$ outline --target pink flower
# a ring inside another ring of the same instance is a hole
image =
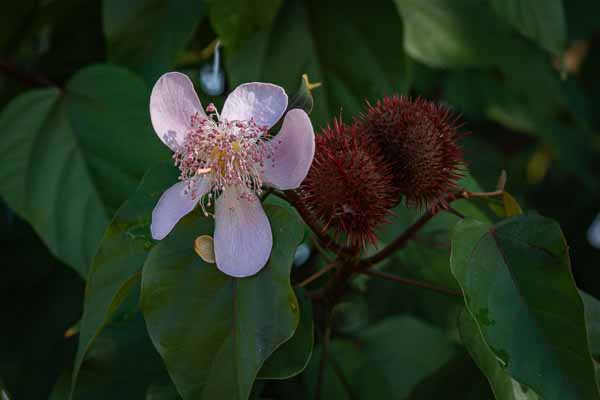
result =
[[[161,240],[167,235],[181,218],[191,212],[199,203],[206,216],[208,207],[214,203],[215,230],[214,235],[214,248],[217,267],[226,274],[237,277],[254,275],[267,264],[272,248],[272,234],[269,222],[258,197],[264,185],[284,190],[297,188],[307,175],[313,159],[315,146],[314,132],[309,117],[303,110],[293,109],[286,114],[279,134],[267,141],[267,132],[282,116],[287,108],[288,98],[282,87],[266,83],[249,83],[238,86],[227,98],[220,116],[213,104],[207,106],[208,116],[203,109],[192,84],[186,75],[173,71],[162,76],[155,85],[150,98],[150,113],[153,126],[159,137],[174,153],[175,163],[181,171],[180,181],[164,192],[154,209],[152,216],[151,232],[154,239]]]

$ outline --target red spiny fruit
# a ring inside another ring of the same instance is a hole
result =
[[[452,114],[443,106],[419,98],[415,100],[402,96],[391,96],[379,101],[373,106],[368,103],[368,111],[355,120],[355,127],[362,135],[366,135],[379,145],[387,162],[391,164],[395,184],[399,189],[400,195],[405,197],[406,205],[412,207],[440,207],[447,208],[446,195],[457,188],[457,181],[461,176],[460,169],[464,163],[462,151],[456,141],[462,136],[458,132],[459,127],[458,118]]]
[[[340,121],[334,120],[333,127],[327,127],[316,139],[316,149],[313,163],[306,179],[300,188],[302,202],[310,212],[324,224],[325,229],[331,229],[338,239],[342,235],[350,246],[363,247],[370,243],[376,243],[375,230],[379,224],[387,222],[387,218],[398,197],[397,190],[393,183],[390,165],[386,162],[379,148],[368,141],[367,137]]]

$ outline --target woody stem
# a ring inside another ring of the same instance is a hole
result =
[[[358,270],[359,272],[365,270],[382,261],[398,250],[404,248],[409,241],[413,239],[421,228],[441,211],[445,208],[435,207],[430,208],[418,219],[401,234],[379,252],[362,260],[359,265]],[[468,198],[468,192],[464,191],[459,191],[448,195],[445,200],[449,204],[454,201],[460,199]]]
[[[345,249],[337,243],[334,239],[330,237],[308,210],[302,203],[297,193],[293,191],[286,191],[285,193],[274,191],[273,194],[285,200],[294,207],[319,241],[322,246],[339,256],[344,256]]]

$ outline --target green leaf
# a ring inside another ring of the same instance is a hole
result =
[[[409,400],[429,400],[438,398],[440,393],[444,393],[444,399],[451,400],[472,400],[493,399],[494,395],[486,378],[471,358],[466,352],[459,352],[457,355],[418,384],[407,398]]]
[[[150,236],[150,219],[152,211],[162,192],[177,181],[175,168],[169,163],[151,169],[144,177],[137,190],[122,206],[117,212],[105,233],[88,275],[77,355],[74,366],[73,381],[75,386],[77,382],[79,370],[94,341],[105,327],[112,319],[114,313],[127,297],[131,291],[140,284],[142,267],[150,250],[155,243]]]
[[[212,25],[224,46],[229,47],[236,48],[260,29],[270,24],[276,15],[282,4],[283,0],[207,0],[208,11]]]
[[[459,317],[459,325],[462,342],[475,362],[486,376],[497,400],[540,400],[539,396],[531,389],[525,387],[511,377],[498,361],[496,356],[483,339],[474,318],[464,308]]]
[[[156,137],[151,127],[148,109],[149,90],[141,80],[124,69],[106,66],[92,66],[80,71],[68,82],[64,91],[49,89],[31,91],[16,98],[0,114],[0,128],[3,134],[0,140],[0,193],[7,203],[29,222],[56,256],[74,268],[84,277],[112,213],[133,191],[147,167],[166,155],[166,149]]]
[[[127,66],[136,70],[145,78],[147,82],[152,83],[162,74],[173,68],[176,57],[179,52],[183,50],[203,15],[203,6],[202,1],[189,0],[138,0],[125,2],[117,0],[103,0],[103,21],[108,50],[108,56],[110,61]]]
[[[153,347],[145,327],[144,321],[140,311],[136,310],[139,293],[139,280],[138,287],[129,297],[130,310],[119,315],[106,328],[99,336],[91,348],[81,369],[79,378],[72,397],[69,397],[72,371],[66,370],[54,387],[50,400],[68,400],[133,399],[149,399],[150,394],[161,400],[175,400],[180,397],[173,390],[169,393],[170,380],[160,357]]]
[[[202,217],[196,212],[183,219],[169,236],[153,248],[144,265],[142,283],[142,308],[150,335],[183,399],[247,399],[255,378],[264,362],[281,344],[292,337],[299,320],[298,302],[290,284],[289,276],[294,252],[303,235],[302,225],[293,212],[286,207],[268,204],[264,207],[271,222],[274,244],[269,262],[256,276],[240,279],[232,278],[219,271],[214,264],[205,264],[193,251],[194,238],[202,234],[212,234],[212,219]]]
[[[449,261],[450,247],[450,233],[453,227],[460,219],[454,214],[443,212],[438,214],[420,230],[416,241],[411,241],[399,252],[390,259],[390,264],[397,262],[404,264],[413,277],[426,280],[432,283],[452,289],[456,287],[456,282],[450,271]],[[379,248],[390,243],[421,216],[422,210],[408,208],[403,205],[398,205],[393,211],[395,215],[392,223],[381,227],[379,237],[381,242]],[[474,202],[467,200],[459,200],[452,203],[452,207],[465,216],[486,222],[488,219],[484,212]],[[466,169],[463,176],[458,182],[459,187],[476,192],[483,190]]]
[[[588,294],[580,290],[580,294],[583,300],[585,308],[588,333],[590,348],[592,356],[598,358],[600,357],[600,301]]]
[[[502,192],[502,201],[504,206],[505,216],[508,217],[516,216],[524,213],[523,212],[519,204],[514,197],[507,192]]]
[[[348,399],[347,392],[331,364],[335,363],[341,370],[357,399],[406,399],[414,387],[449,361],[456,352],[449,339],[439,330],[415,318],[406,316],[398,316],[389,318],[363,332],[355,341],[341,339],[332,341],[329,351],[332,359],[325,368],[321,398],[330,400]],[[322,349],[318,349],[315,353],[305,375],[310,394],[309,398],[315,398],[316,385]]]
[[[498,216],[504,218],[512,217],[523,214],[523,212],[519,204],[515,198],[507,192],[505,190],[502,194],[500,199],[491,198],[487,198],[486,201],[491,210]]]
[[[461,218],[449,212],[440,212],[421,229],[414,240],[408,242],[406,246],[381,264],[382,270],[406,278],[421,281],[443,289],[460,292],[460,288],[449,267],[451,230]],[[369,303],[368,316],[374,320],[386,318],[391,314],[410,313],[442,327],[448,331],[455,331],[458,313],[463,305],[463,298],[450,296],[421,288],[405,286],[399,287],[398,283],[370,276],[368,283],[366,298]],[[380,248],[394,239],[419,218],[423,211],[399,205],[392,210],[395,215],[392,223],[381,227],[379,236],[381,241]],[[477,202],[469,200],[460,200],[452,203],[452,207],[464,216],[487,222],[489,218],[482,210]],[[479,193],[483,190],[466,169],[463,176],[458,183],[459,187]]]
[[[524,35],[537,43],[544,48],[556,55],[560,55],[563,51],[566,43],[566,24],[562,0],[490,0],[492,7],[496,13],[506,20],[515,28]]]
[[[495,225],[467,219],[458,223],[453,233],[451,263],[452,271],[462,288],[468,309],[475,319],[485,341],[510,375],[519,381],[531,387],[545,399],[599,399],[594,366],[589,350],[583,304],[571,275],[567,246],[559,226],[553,221],[537,215],[525,215],[506,220]]]
[[[491,65],[503,55],[509,48],[510,29],[503,24],[499,23],[498,19],[484,1],[476,0],[430,0],[426,1],[418,0],[394,0],[398,10],[402,16],[405,27],[404,42],[404,47],[407,53],[417,60],[431,66],[438,67],[465,67],[469,66],[482,67]]]
[[[468,113],[482,113],[488,118],[512,129],[542,140],[550,146],[563,166],[576,177],[591,187],[598,186],[592,171],[593,149],[588,145],[592,136],[583,127],[587,118],[585,113],[581,113],[576,105],[578,96],[571,93],[548,62],[546,54],[516,40],[509,55],[498,66],[502,71],[500,79],[497,72],[464,70],[452,73],[445,82],[445,98],[457,107]],[[563,121],[565,113],[578,122],[579,127]]]
[[[359,0],[308,1],[292,0],[283,5],[280,13],[271,26],[261,30],[234,52],[227,51],[226,66],[231,87],[247,81],[266,81],[281,85],[290,93],[294,93],[297,88],[299,77],[307,73],[312,82],[322,82],[323,86],[313,92],[315,104],[311,117],[315,126],[324,125],[334,116],[342,115],[348,119],[363,108],[365,100],[374,100],[385,94],[404,91],[408,86],[408,71],[401,42],[389,38],[400,38],[402,34],[402,24],[392,5],[384,0],[375,0],[367,7]]]
[[[313,320],[312,303],[304,291],[300,290],[296,292],[300,309],[300,320],[293,337],[281,345],[266,361],[260,370],[257,379],[287,379],[297,375],[303,371],[309,363],[312,353],[314,343]]]

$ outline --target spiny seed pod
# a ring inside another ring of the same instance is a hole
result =
[[[388,222],[387,218],[396,201],[398,194],[393,182],[390,165],[386,162],[379,148],[369,142],[367,137],[359,135],[355,129],[335,120],[333,126],[323,130],[322,134],[316,136],[316,150],[312,166],[299,191],[302,202],[311,213],[322,222],[326,229],[331,229],[339,240],[342,235],[350,246],[363,247],[376,241],[375,229],[382,223]]]
[[[453,115],[443,106],[421,99],[414,100],[403,96],[391,96],[379,101],[373,106],[367,103],[367,111],[355,120],[355,127],[361,134],[366,135],[379,145],[385,158],[392,166],[394,182],[409,207],[438,207],[447,208],[446,195],[457,188],[457,181],[461,175],[460,168],[464,162],[462,151],[456,141],[462,136],[457,132],[459,128],[458,117]]]

